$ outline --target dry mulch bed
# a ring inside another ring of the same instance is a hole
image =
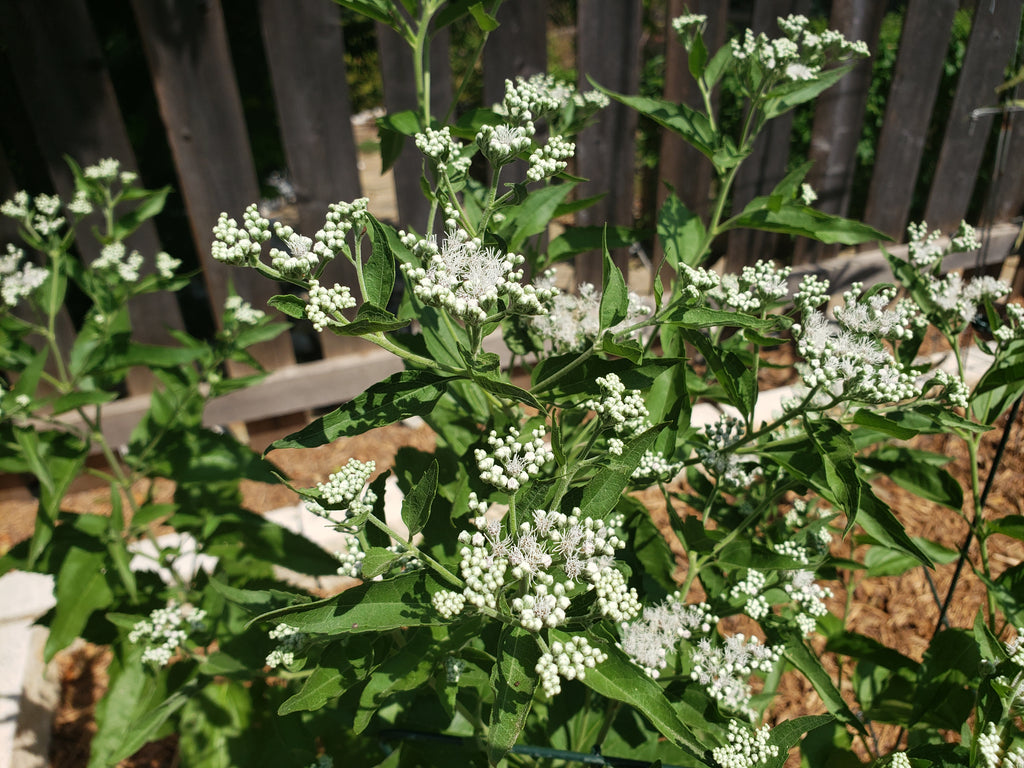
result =
[[[873,638],[916,660],[921,660],[940,614],[922,568],[916,568],[900,576],[860,580],[854,591],[846,621],[848,628]],[[107,658],[105,650],[82,643],[60,655],[62,694],[55,721],[51,749],[51,766],[62,768],[84,767],[93,730],[92,705],[105,688],[104,672]],[[375,460],[379,471],[390,465],[398,448],[407,445],[430,451],[434,437],[427,427],[412,428],[396,425],[309,451],[275,451],[270,457],[300,486],[309,486],[323,479],[350,457]],[[951,510],[909,494],[884,477],[875,482],[878,495],[889,504],[912,536],[926,537],[954,550],[961,548],[968,526],[962,517]],[[987,518],[1024,513],[1024,452],[1020,436],[1024,423],[1023,413],[1017,419],[988,500]],[[771,717],[773,722],[824,711],[824,707],[805,679],[792,673],[784,677]],[[985,589],[969,570],[964,570],[948,615],[951,626],[970,627],[985,598]],[[965,446],[951,436],[933,435],[916,438],[910,445],[953,457],[947,468],[965,489],[970,487],[970,473]],[[34,505],[27,499],[7,501],[0,527],[0,547],[30,533]],[[297,502],[288,490],[249,482],[243,490],[246,507],[258,511],[265,511]],[[175,741],[171,738],[150,746],[122,765],[126,768],[165,768],[176,765]],[[996,575],[1024,559],[1024,543],[1000,535],[990,539],[990,562]],[[66,508],[76,511],[101,511],[106,490],[98,488],[70,494]],[[990,468],[996,444],[1006,426],[1004,418],[985,438],[978,469],[983,482]],[[882,725],[873,730],[882,754],[897,747],[898,729]],[[951,581],[953,565],[939,566],[931,575],[939,594],[945,596]],[[846,585],[831,583],[835,595],[829,607],[839,617],[845,613]],[[662,500],[652,495],[649,499],[653,516],[667,526]],[[825,654],[826,667],[837,675],[836,661]],[[849,695],[849,664],[840,686]],[[972,561],[977,562],[977,542],[972,543]],[[173,492],[169,483],[159,491],[168,496]],[[861,745],[854,743],[862,759],[866,756]]]

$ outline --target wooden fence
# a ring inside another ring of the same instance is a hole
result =
[[[865,213],[866,222],[899,240],[907,222],[913,190],[923,163],[936,168],[924,216],[931,225],[951,230],[966,213],[994,120],[1001,117],[999,174],[988,191],[981,223],[1006,222],[1019,214],[1024,200],[1024,115],[985,109],[996,103],[995,90],[1016,52],[1022,0],[980,0],[938,157],[922,157],[958,0],[909,0]],[[144,50],[153,92],[176,169],[176,178],[143,178],[149,187],[171,184],[183,198],[213,315],[217,320],[231,281],[238,292],[258,306],[274,293],[274,286],[254,272],[225,267],[210,258],[210,232],[221,210],[236,216],[259,195],[259,185],[220,0],[121,0],[134,22],[134,42]],[[62,158],[67,154],[86,164],[111,155],[136,168],[135,155],[86,0],[0,0],[0,42],[6,67],[31,129],[0,134],[0,197],[6,199],[22,185],[6,159],[38,153],[58,194],[70,198],[71,180]],[[329,202],[361,196],[338,6],[326,0],[259,0],[251,9],[259,14],[262,39],[245,42],[264,49],[288,174],[296,192],[300,231],[316,231]],[[288,335],[258,347],[256,357],[275,374],[261,387],[227,397],[210,418],[219,421],[241,421],[339,402],[389,370],[393,363],[327,334],[323,339],[323,360],[298,366]],[[847,214],[871,68],[867,62],[816,101],[810,156],[816,162],[809,178],[824,211]],[[580,139],[576,172],[591,180],[580,193],[610,192],[597,206],[579,215],[579,223],[633,224],[636,114],[613,104]],[[642,0],[578,0],[577,61],[579,73],[620,92],[638,91],[642,36]],[[483,61],[484,99],[499,101],[505,78],[547,70],[546,0],[507,0]],[[725,41],[728,22],[774,34],[776,17],[808,10],[811,0],[755,0],[748,17],[721,0],[666,0],[667,19],[688,9],[708,15],[707,39],[711,48]],[[764,134],[736,182],[734,206],[770,190],[784,174],[790,151],[790,119],[783,118]],[[661,139],[658,176],[673,185],[690,208],[705,213],[713,185],[707,161],[670,134]],[[410,107],[414,97],[409,54],[389,30],[379,28],[378,40],[385,106],[389,112]],[[788,250],[796,263],[816,262],[834,251],[769,235],[739,233],[723,247],[731,267]],[[830,25],[874,48],[888,3],[884,0],[833,0]],[[408,146],[395,167],[398,223],[426,221],[427,209],[418,187],[420,162]],[[158,343],[184,322],[174,298],[164,295],[131,310],[143,340]],[[699,98],[687,71],[683,50],[668,35],[664,42],[666,99],[691,102]],[[433,103],[444,109],[454,98],[445,31],[434,42]],[[147,254],[161,249],[157,231],[150,222],[138,232],[132,246]],[[580,280],[600,280],[600,262],[583,256],[575,265]],[[144,395],[151,383],[143,371],[128,382],[130,395]],[[123,407],[127,425],[139,405]],[[83,237],[83,259],[96,258]],[[988,259],[1002,261],[1006,247]],[[347,278],[340,265],[334,280]]]

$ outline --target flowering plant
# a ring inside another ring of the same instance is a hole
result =
[[[412,49],[420,107],[382,120],[389,154],[409,135],[421,153],[431,212],[423,230],[392,228],[369,215],[365,200],[331,205],[323,229],[306,237],[246,209],[241,224],[225,212],[214,231],[214,256],[300,288],[270,302],[289,317],[308,319],[320,331],[361,337],[402,359],[405,368],[270,448],[309,448],[418,416],[437,434],[433,452],[402,449],[390,471],[354,459],[302,494],[308,508],[349,538],[331,568],[361,581],[326,600],[292,589],[238,583],[240,564],[198,580],[205,602],[113,617],[139,661],[130,679],[153,673],[167,698],[132,709],[140,734],[177,721],[192,764],[205,765],[202,742],[216,735],[183,714],[203,712],[230,724],[219,738],[246,758],[252,726],[272,722],[296,761],[358,755],[366,765],[528,764],[560,760],[617,761],[734,767],[781,766],[797,744],[810,764],[833,764],[855,739],[877,765],[1018,765],[1022,758],[1019,566],[995,576],[983,544],[995,531],[1020,536],[1019,523],[988,523],[977,471],[971,481],[972,532],[983,543],[978,573],[989,587],[989,604],[972,628],[939,630],[922,662],[848,630],[827,581],[844,584],[949,558],[940,546],[912,537],[871,487],[872,474],[883,473],[926,498],[960,510],[964,493],[935,457],[894,442],[938,431],[962,438],[976,459],[981,436],[1024,390],[1021,311],[995,312],[1005,284],[942,276],[941,257],[976,245],[967,227],[943,247],[922,228],[912,229],[909,257],[889,259],[900,285],[851,286],[829,316],[827,281],[764,262],[725,276],[706,268],[714,238],[733,229],[752,228],[846,245],[882,238],[866,225],[816,211],[804,165],[739,211],[728,207],[735,174],[767,121],[820,94],[847,71],[834,65],[867,52],[834,32],[817,33],[803,17],[781,19],[779,40],[747,34],[712,54],[705,47],[699,15],[674,21],[705,109],[601,90],[585,93],[544,76],[507,82],[503,103],[442,125],[429,109],[430,31],[469,14],[486,34],[497,22],[482,4],[345,0],[341,3],[393,28]],[[684,138],[712,162],[719,195],[706,222],[670,194],[657,219],[665,265],[655,270],[651,298],[634,295],[607,250],[619,231],[578,228],[543,241],[551,217],[572,209],[574,135],[611,98],[627,104]],[[769,725],[773,695],[787,671],[803,676],[823,702],[824,712]],[[992,324],[991,367],[971,389],[958,335],[979,312]],[[740,135],[726,135],[712,110],[711,92],[729,74],[748,104]],[[798,383],[773,403],[761,389],[767,349],[792,348]],[[561,290],[556,265],[594,247],[602,254],[603,283]],[[852,697],[822,663],[820,638],[855,666]],[[935,328],[952,351],[952,369],[918,356],[927,329]],[[904,727],[899,749],[880,751],[869,735],[875,721]],[[321,283],[327,262],[348,260],[357,278],[347,286]],[[387,514],[384,490],[391,476],[404,495],[400,510]],[[520,182],[502,183],[503,170],[515,161],[525,166]],[[476,155],[488,165],[482,180],[470,171]],[[256,703],[274,702],[280,718],[272,719]]]

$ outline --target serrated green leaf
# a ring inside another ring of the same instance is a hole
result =
[[[306,302],[296,295],[289,294],[271,296],[268,300],[268,305],[277,309],[288,316],[297,319],[301,319],[305,317],[306,307]]]
[[[526,629],[513,625],[506,625],[502,630],[497,651],[497,659],[491,672],[491,686],[495,693],[495,702],[492,708],[487,740],[488,760],[492,766],[497,764],[515,744],[526,722],[538,680],[535,667],[540,655],[536,639]]]
[[[426,472],[406,496],[403,502],[401,512],[402,519],[409,530],[410,538],[423,530],[429,517],[432,502],[436,493],[439,470],[439,466],[436,459],[431,463]]]
[[[959,483],[947,471],[928,459],[923,452],[896,446],[887,446],[860,460],[862,464],[884,475],[901,487],[923,498],[940,504],[956,511],[960,511],[963,505],[963,490]],[[937,458],[944,463],[949,462],[949,457],[938,454]]]
[[[385,426],[412,416],[423,416],[429,413],[446,390],[447,380],[428,371],[405,370],[398,373],[372,386],[354,399],[330,413],[315,420],[300,431],[274,442],[268,450],[283,448],[307,448],[328,444],[339,437],[358,435],[376,427]]]
[[[372,247],[370,256],[362,270],[364,293],[363,300],[381,311],[386,308],[393,292],[396,276],[395,257],[386,234],[381,225],[374,216],[369,216]]]
[[[801,737],[805,734],[834,722],[836,717],[830,715],[811,715],[784,721],[772,727],[768,741],[770,745],[779,747],[779,754],[764,763],[764,768],[783,768],[789,756],[789,750],[800,742]]]
[[[585,486],[582,499],[581,508],[588,516],[603,519],[615,508],[622,493],[631,482],[632,473],[636,470],[647,451],[651,449],[664,425],[655,425],[626,443],[620,455],[612,457],[607,466],[601,468]]]

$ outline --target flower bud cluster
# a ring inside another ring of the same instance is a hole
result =
[[[462,672],[466,669],[467,664],[464,660],[448,655],[445,659],[445,667],[446,679],[449,684],[456,685],[461,678]]]
[[[124,243],[115,241],[102,247],[100,257],[92,263],[92,268],[99,271],[107,271],[123,282],[136,282],[139,278],[139,271],[143,262],[143,256],[137,251],[127,252]]]
[[[468,323],[480,324],[496,309],[498,300],[503,298],[507,310],[527,315],[544,313],[543,303],[555,294],[554,290],[521,284],[523,270],[518,268],[524,261],[523,255],[512,253],[502,254],[497,248],[484,246],[479,238],[472,238],[463,230],[455,229],[448,232],[440,249],[432,238],[420,239],[405,232],[401,233],[402,242],[427,261],[427,267],[402,265],[416,297],[428,305],[439,307]]]
[[[434,608],[441,617],[449,620],[460,614],[465,606],[466,598],[464,594],[447,590],[443,590],[435,593],[432,597],[432,603]]]
[[[336,571],[338,575],[354,578],[360,578],[363,564],[365,557],[365,553],[361,548],[359,540],[354,536],[347,536],[345,551],[335,551],[334,555],[340,564]],[[310,502],[306,501],[307,508],[312,509]]]
[[[318,265],[319,261],[317,254],[313,251],[313,239],[296,233],[292,227],[274,221],[274,234],[287,245],[288,251],[284,251],[272,247],[269,252],[272,266],[285,276],[295,278],[305,278],[312,274]]]
[[[565,585],[561,583],[556,583],[549,589],[545,583],[541,582],[534,585],[533,593],[513,599],[511,607],[519,616],[521,627],[533,632],[539,632],[545,627],[557,627],[566,620],[566,612],[571,604],[570,598],[565,594]]]
[[[601,329],[599,312],[602,293],[590,283],[578,284],[576,293],[560,292],[555,286],[555,272],[552,268],[535,281],[539,290],[544,289],[546,293],[546,313],[531,319],[531,325],[538,336],[550,343],[554,353],[579,351],[594,343]],[[639,295],[629,292],[627,314],[624,320],[610,330],[614,331],[634,324],[651,314],[652,310]],[[630,337],[639,338],[639,331],[635,331]]]
[[[756,768],[779,755],[779,746],[769,744],[770,728],[767,724],[756,731],[741,725],[736,720],[730,720],[728,724],[728,744],[711,750],[714,760],[723,768]]]
[[[333,322],[337,322],[337,318],[343,310],[354,307],[356,303],[347,286],[341,286],[336,282],[332,288],[327,288],[321,285],[318,280],[314,279],[310,281],[306,309],[306,315],[317,332],[321,332]]]
[[[686,13],[671,20],[671,27],[678,37],[682,45],[688,50],[692,44],[695,37],[703,32],[707,22],[707,16],[703,14]]]
[[[626,390],[617,374],[611,373],[604,377],[599,377],[596,381],[604,396],[599,400],[589,400],[584,403],[584,407],[594,411],[620,435],[637,435],[651,426],[648,420],[649,412],[639,390]]]
[[[751,618],[758,621],[768,615],[770,607],[766,599],[761,593],[766,588],[766,578],[763,573],[752,569],[748,569],[746,577],[731,588],[729,595],[730,599],[737,599],[744,596],[748,598],[745,603],[744,612]]]
[[[449,126],[445,126],[439,129],[428,128],[422,133],[417,133],[415,137],[415,144],[422,153],[434,161],[438,166],[446,169],[451,175],[458,175],[463,174],[468,170],[471,163],[471,157],[462,155],[462,145],[452,137]]]
[[[828,610],[824,600],[833,597],[832,591],[826,587],[822,587],[814,582],[814,573],[806,570],[788,572],[789,582],[783,586],[785,591],[796,604],[800,611],[795,619],[805,635],[812,633],[816,627],[816,618],[826,615]]]
[[[790,558],[806,565],[810,563],[810,552],[807,547],[794,541],[788,540],[773,545],[773,548],[776,553]]]
[[[265,662],[268,667],[272,668],[289,667],[295,663],[295,653],[303,646],[307,639],[306,635],[296,628],[284,623],[280,623],[268,633],[270,638],[278,641],[278,646],[267,655]]]
[[[487,440],[492,450],[475,449],[474,453],[481,479],[499,488],[514,492],[533,477],[539,474],[545,464],[554,460],[554,454],[545,440],[546,434],[542,428],[533,430],[531,440],[524,444],[519,441],[520,432],[511,426],[506,436],[500,438],[496,431],[492,430]]]
[[[518,122],[545,119],[550,119],[570,105],[587,114],[609,105],[609,98],[595,89],[582,94],[570,83],[557,80],[554,76],[547,74],[536,74],[528,78],[517,77],[515,81],[506,80],[504,101],[496,110]]]
[[[727,709],[750,716],[754,715],[750,705],[752,693],[748,678],[756,671],[769,673],[782,654],[778,649],[760,643],[756,637],[747,638],[741,633],[728,637],[721,646],[712,645],[708,638],[701,638],[691,656],[692,668],[690,675],[692,680],[700,682],[706,693]]]
[[[743,437],[745,429],[742,420],[724,413],[717,421],[704,427],[704,433],[707,440],[707,446],[697,447],[697,454],[707,471],[726,487],[733,488],[747,488],[763,474],[760,467],[741,457],[732,450],[732,446]]]
[[[682,640],[689,640],[709,634],[719,620],[706,603],[684,604],[678,591],[660,604],[645,607],[641,618],[631,623],[622,623],[620,630],[620,645],[633,661],[655,679],[666,666],[669,653],[674,651]]]
[[[958,374],[941,369],[935,369],[929,376],[923,377],[930,380],[942,388],[942,396],[953,406],[967,409],[969,402],[970,390],[968,386]]]
[[[889,757],[889,762],[888,764],[889,768],[912,768],[912,764],[906,752],[893,752]]]
[[[791,272],[791,267],[776,268],[770,261],[758,261],[755,265],[744,267],[739,275],[726,274],[721,277],[719,285],[709,292],[710,296],[718,301],[722,308],[730,307],[744,313],[755,313],[767,309],[770,304],[788,295],[788,279]]]
[[[266,317],[266,313],[261,310],[253,308],[250,303],[244,300],[239,295],[231,295],[225,301],[226,324],[233,322],[242,325],[256,325]]]
[[[1024,626],[1018,626],[1016,629],[1016,637],[1012,640],[1005,643],[1005,651],[1009,659],[1020,668],[1024,669]]]
[[[811,206],[818,198],[817,194],[809,184],[802,183],[798,194],[798,198],[803,205],[807,206]]]
[[[939,230],[929,231],[926,222],[908,224],[907,231],[908,246],[907,261],[920,272],[937,272],[944,258],[952,253],[965,252],[980,249],[982,244],[975,229],[963,220],[958,229],[945,245],[939,242],[942,236]]]
[[[533,151],[529,158],[529,166],[526,176],[529,181],[538,181],[555,175],[566,169],[570,159],[574,156],[576,144],[557,135],[550,137],[545,145]]]
[[[211,255],[215,260],[238,266],[255,266],[259,261],[263,244],[271,238],[270,221],[260,216],[257,205],[252,203],[243,213],[243,227],[239,227],[235,219],[228,217],[227,213],[222,212],[213,230],[214,240],[211,246]]]
[[[205,621],[207,611],[188,605],[182,605],[171,599],[165,608],[156,609],[150,613],[149,618],[136,622],[127,639],[132,643],[145,645],[142,657],[142,662],[152,662],[159,666],[166,666],[171,660],[177,650],[185,645],[191,633],[203,632],[206,628]]]
[[[721,278],[714,270],[698,267],[691,267],[684,263],[679,263],[679,279],[676,288],[680,296],[686,299],[687,304],[695,304],[702,300],[705,294],[718,288],[721,282]]]
[[[29,262],[22,265],[24,254],[23,250],[8,243],[6,254],[0,256],[0,298],[7,307],[15,307],[21,299],[29,296],[44,283],[49,273],[47,269]]]
[[[619,624],[631,621],[641,614],[643,607],[635,588],[629,588],[624,575],[617,569],[609,565],[601,569],[592,579],[597,597],[597,605],[602,615]]]
[[[988,722],[978,737],[977,742],[978,752],[980,760],[977,764],[980,768],[1024,768],[1024,747],[1018,744],[1007,749],[1004,745],[1002,735],[994,722]]]
[[[175,272],[181,264],[181,260],[173,257],[163,251],[159,251],[156,255],[155,259],[157,272],[161,278],[168,280],[174,277]]]
[[[597,648],[592,647],[584,637],[576,636],[564,643],[557,641],[551,644],[551,650],[542,654],[535,667],[535,671],[539,675],[542,688],[547,696],[552,697],[561,692],[560,677],[569,680],[577,679],[584,680],[587,668],[593,668],[607,659],[607,654]]]
[[[368,209],[368,198],[363,197],[350,202],[341,201],[329,205],[323,228],[317,231],[314,236],[313,253],[322,261],[329,261],[338,254],[348,249],[346,238],[349,232],[355,229],[359,231],[365,226],[369,218]]]
[[[326,506],[307,500],[306,507],[312,512],[336,523],[343,523],[347,518],[371,511],[378,497],[366,484],[376,467],[374,461],[362,462],[356,459],[351,459],[336,472],[331,474],[326,482],[318,483],[316,489]],[[346,512],[339,517],[333,513],[338,511]]]
[[[1005,306],[1006,315],[1003,324],[993,332],[996,339],[1003,344],[1015,339],[1024,338],[1024,306],[1013,303],[1007,303]]]
[[[28,230],[41,237],[45,238],[59,234],[67,220],[59,214],[62,203],[57,195],[38,194],[33,198],[22,190],[15,193],[14,197],[0,205],[0,214],[16,219]],[[77,194],[72,212],[81,215],[80,211],[85,209]]]

